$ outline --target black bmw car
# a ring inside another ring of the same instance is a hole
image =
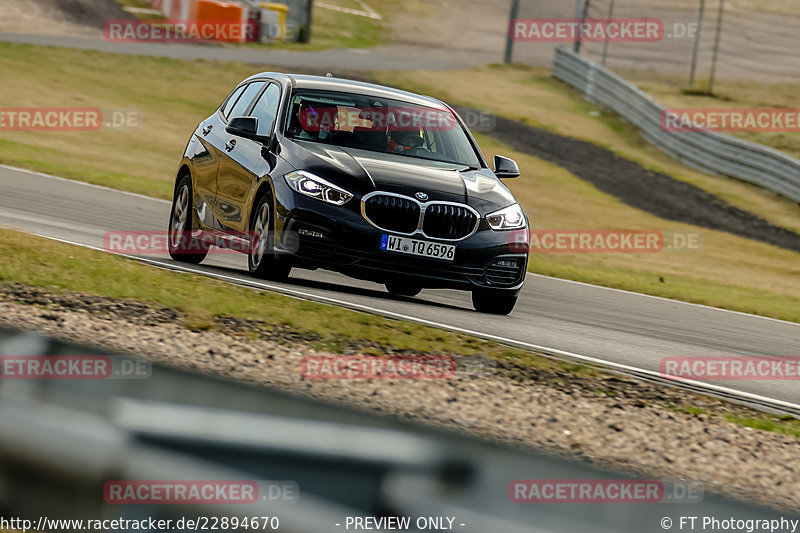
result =
[[[424,288],[453,288],[471,291],[476,311],[508,315],[514,307],[526,273],[528,250],[528,220],[501,179],[520,175],[516,162],[496,155],[492,171],[462,119],[447,105],[435,99],[376,85],[328,77],[262,73],[243,81],[192,134],[178,169],[169,226],[170,254],[177,260],[198,263],[206,257],[211,244],[248,253],[250,273],[260,278],[284,280],[292,268],[331,269],[353,277],[385,284],[391,294],[413,298]]]

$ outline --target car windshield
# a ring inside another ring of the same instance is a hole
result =
[[[453,113],[449,110],[417,105],[402,101],[326,91],[298,91],[292,97],[286,133],[287,137],[294,139],[378,152],[392,153],[408,157],[457,164],[476,169],[481,167],[480,160],[465,131]]]

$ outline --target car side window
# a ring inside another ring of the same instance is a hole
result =
[[[250,115],[258,119],[258,135],[268,135],[272,132],[272,127],[276,119],[280,102],[280,88],[275,84],[270,84],[259,99],[252,111]]]
[[[265,82],[255,82],[248,85],[232,109],[230,113],[226,118],[228,119],[241,116],[244,116],[249,105],[258,93],[264,86]]]
[[[242,85],[233,91],[225,103],[222,112],[223,116],[227,119],[230,115],[230,111],[237,102],[242,93],[245,89],[247,85]]]

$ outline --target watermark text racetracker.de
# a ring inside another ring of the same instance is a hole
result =
[[[252,504],[260,502],[285,503],[296,503],[299,498],[299,486],[296,481],[254,480],[112,480],[105,483],[103,492],[105,503],[117,505],[133,505],[146,504],[150,505],[171,504],[185,505],[192,504]]]
[[[691,482],[632,479],[528,479],[526,480],[513,480],[508,487],[508,496],[511,501],[517,503],[696,503],[702,501],[704,492],[701,483]]]
[[[301,361],[301,375],[307,379],[324,379],[328,380],[343,379],[447,379],[455,376],[456,368],[455,358],[447,356],[388,356],[382,357],[360,356],[305,356]]]
[[[766,109],[744,108],[671,108],[660,111],[660,126],[663,131],[670,132],[781,132],[795,133],[800,132],[800,109]]]
[[[300,120],[307,131],[352,131],[356,128],[365,128],[378,132],[396,132],[401,131],[418,132],[422,130],[429,131],[447,131],[460,127],[456,117],[449,110],[417,107],[396,107],[389,109],[376,109],[358,108],[344,109],[334,106],[319,107],[312,113],[301,114]],[[473,131],[493,131],[496,125],[496,117],[493,113],[465,108],[460,110],[459,115],[466,126]]]
[[[662,21],[655,19],[640,19],[628,18],[606,19],[595,19],[535,18],[533,19],[517,19],[512,21],[510,30],[512,39],[518,42],[575,42],[579,40],[591,42],[656,42],[662,40],[664,35],[664,26]]]
[[[96,107],[0,107],[0,132],[15,131],[60,131],[65,132],[109,130],[127,130],[139,128],[142,124],[142,116],[141,111],[133,109],[103,109]]]
[[[234,42],[253,41],[257,39],[259,32],[258,22],[246,20],[198,20],[194,19],[180,20],[168,20],[154,19],[152,20],[108,20],[104,26],[104,36],[107,42],[122,43],[144,42],[157,43],[190,43],[206,41]]]
[[[670,378],[703,381],[738,380],[773,381],[800,380],[800,358],[795,357],[722,356],[724,357],[665,357],[660,360],[660,372],[662,376]]]
[[[467,375],[475,377],[490,377],[496,373],[496,363],[488,358],[479,356],[461,357],[434,355],[367,356],[363,355],[344,356],[336,355],[304,356],[301,361],[301,375],[306,379],[329,380],[401,379],[410,380],[452,379],[458,375]]]
[[[170,250],[170,240],[176,236],[167,231],[155,230],[146,231],[130,230],[109,230],[104,235],[104,250],[111,253],[148,256],[153,255],[166,255]],[[257,245],[258,235],[249,233],[241,233],[238,238],[232,239],[230,235],[217,231],[204,231],[189,239],[174,239],[172,254],[194,254],[208,250],[211,254],[223,254],[248,253],[253,245]]]
[[[703,234],[696,231],[673,231],[626,229],[532,229],[530,233],[530,253],[637,253],[684,252],[700,251],[703,244]]]
[[[149,360],[125,356],[85,355],[41,356],[27,356],[2,355],[0,359],[0,380],[56,380],[60,379],[81,380],[128,379],[146,379],[150,377],[152,372],[152,365]]]
[[[517,42],[559,43],[590,42],[625,42],[652,43],[666,40],[693,39],[697,38],[699,25],[695,22],[673,21],[668,28],[661,19],[647,18],[606,18],[602,19],[538,18],[516,19],[510,23],[509,32],[511,39]]]

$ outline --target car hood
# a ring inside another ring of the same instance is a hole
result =
[[[515,201],[509,190],[494,175],[489,169],[472,170],[464,165],[423,160],[395,154],[340,147],[311,142],[291,142],[287,143],[288,159],[296,168],[307,170],[349,190],[355,194],[361,195],[377,190],[391,192],[413,197],[417,192],[427,195],[427,202],[436,200],[467,203],[484,214],[490,210],[507,206]]]

